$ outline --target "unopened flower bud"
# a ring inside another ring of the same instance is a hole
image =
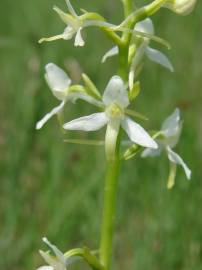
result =
[[[168,8],[174,12],[181,15],[189,15],[187,14],[191,13],[195,6],[197,0],[168,0],[164,5],[164,7]]]

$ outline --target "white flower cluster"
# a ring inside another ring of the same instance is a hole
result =
[[[154,26],[152,21],[149,17],[161,7],[167,8],[178,14],[185,15],[191,12],[196,4],[196,0],[156,0],[144,7],[132,13],[118,26],[109,23],[101,16],[97,13],[89,12],[82,10],[82,14],[78,15],[71,4],[69,0],[65,0],[69,13],[64,12],[56,6],[53,8],[65,24],[66,26],[63,33],[49,38],[42,38],[39,42],[56,40],[60,39],[69,40],[74,38],[74,46],[84,46],[85,42],[82,36],[83,29],[90,26],[97,26],[107,34],[115,44],[102,58],[103,63],[110,57],[124,53],[125,60],[123,69],[125,73],[124,75],[125,81],[120,75],[115,75],[110,77],[102,96],[92,81],[84,73],[82,77],[85,85],[74,85],[66,72],[59,67],[55,63],[50,63],[45,66],[45,79],[52,93],[60,103],[42,118],[36,125],[36,129],[41,129],[50,118],[55,115],[62,115],[66,104],[70,102],[74,103],[77,99],[81,99],[91,104],[95,105],[98,109],[95,113],[77,118],[71,121],[62,124],[63,130],[76,130],[88,132],[96,131],[106,126],[105,139],[105,148],[106,156],[109,162],[118,160],[117,153],[118,138],[121,130],[124,130],[128,137],[130,146],[125,152],[134,155],[140,150],[142,158],[159,155],[163,152],[165,152],[171,164],[171,168],[168,183],[168,188],[171,188],[174,184],[177,165],[181,165],[186,175],[187,179],[191,179],[191,171],[182,159],[173,149],[177,145],[181,132],[182,126],[182,122],[180,118],[180,112],[178,108],[163,122],[161,129],[153,136],[148,132],[138,123],[131,118],[131,116],[142,118],[143,116],[127,107],[132,106],[132,101],[138,96],[140,89],[140,84],[138,80],[139,71],[141,70],[145,55],[150,60],[166,68],[173,73],[174,69],[173,66],[166,55],[160,51],[150,46],[150,41],[154,40],[165,44],[162,39],[155,36]],[[50,243],[46,237],[42,240],[47,244],[54,254],[54,257],[48,252],[40,251],[41,256],[43,257],[47,264],[38,268],[37,270],[66,270],[69,265],[77,258],[69,258],[66,253],[64,254],[55,246]],[[122,38],[114,32],[123,31]],[[125,159],[130,159],[126,154]],[[137,20],[142,17],[142,21]]]
[[[175,139],[175,144],[169,141],[175,137],[179,138],[179,126],[174,137],[165,132],[165,123],[162,128],[162,134],[164,134],[164,140],[154,140],[144,128],[127,116],[128,112],[127,108],[131,102],[130,94],[134,88],[134,84],[137,79],[139,69],[142,63],[144,54],[152,61],[157,63],[173,72],[174,69],[167,56],[158,50],[150,47],[150,37],[154,37],[154,27],[150,17],[135,24],[129,47],[129,61],[130,65],[129,67],[128,82],[124,82],[120,76],[116,75],[112,76],[107,85],[102,97],[98,92],[97,96],[90,95],[83,86],[75,86],[71,84],[71,80],[67,74],[60,68],[56,65],[52,63],[47,64],[45,68],[45,78],[53,94],[61,103],[45,116],[37,123],[36,128],[40,129],[52,116],[61,114],[65,106],[68,101],[73,102],[80,98],[98,107],[102,111],[86,116],[80,117],[62,125],[64,129],[69,130],[96,131],[106,126],[105,145],[106,155],[108,159],[114,159],[118,134],[121,128],[125,131],[132,143],[148,148],[143,152],[142,157],[155,155],[165,149],[171,162],[181,164],[185,170],[187,177],[190,178],[190,172],[185,165],[182,160],[172,149],[175,145],[177,140]],[[99,19],[94,19],[95,17],[102,18],[92,13],[85,12],[79,17],[71,4],[69,0],[65,0],[70,13],[65,13],[57,7],[53,8],[67,25],[63,33],[54,37],[41,39],[40,42],[45,41],[50,41],[61,38],[67,40],[75,37],[75,46],[83,46],[85,43],[81,35],[81,31],[84,27],[91,26],[105,27],[112,32],[113,25]],[[196,1],[178,0],[167,0],[163,6],[178,12],[182,10],[188,12],[194,5]],[[104,62],[110,57],[119,54],[119,47],[115,46],[102,57],[102,62]],[[179,123],[176,119],[180,118],[178,109],[173,116],[176,122],[168,121],[170,125],[168,129],[172,129],[174,124]]]

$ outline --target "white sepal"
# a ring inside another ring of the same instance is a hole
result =
[[[149,59],[154,62],[159,64],[164,67],[168,69],[172,72],[174,72],[174,69],[171,63],[165,54],[162,53],[158,50],[152,48],[148,46],[147,47],[145,51],[146,54]]]
[[[147,148],[142,152],[141,157],[143,158],[148,157],[152,157],[159,156],[161,154],[162,150],[160,146],[158,146],[158,149]]]
[[[62,39],[67,40],[73,39],[72,38],[75,34],[76,32],[74,28],[70,25],[68,25],[64,30],[64,31],[62,35]]]
[[[71,2],[69,0],[65,0],[69,11],[73,17],[78,17],[78,16],[75,11],[72,5],[71,6]]]
[[[39,250],[39,252],[42,257],[46,263],[55,269],[56,267],[57,266],[61,264],[56,257],[53,257],[53,256],[48,253],[50,252],[45,252],[41,250]],[[62,268],[61,270],[63,270]]]
[[[52,249],[59,261],[63,263],[65,266],[66,261],[64,256],[62,252],[54,245],[50,243],[48,239],[46,237],[42,237],[44,238],[42,239],[44,243],[45,243]]]
[[[140,32],[147,33],[153,35],[154,35],[154,28],[152,20],[149,18],[147,18],[141,21],[136,24],[134,30]]]
[[[142,146],[145,147],[157,149],[158,147],[157,143],[153,140],[149,134],[137,123],[132,120],[128,117],[125,117],[121,124],[123,128],[129,136],[130,140],[137,144]]]
[[[51,110],[51,112],[50,112],[43,117],[38,123],[37,121],[36,128],[37,130],[41,129],[46,122],[53,116],[57,114],[61,111],[62,111],[63,108],[65,104],[65,101],[62,101],[60,105]]]
[[[187,179],[190,180],[191,178],[191,171],[180,156],[176,153],[168,146],[166,149],[167,151],[169,160],[174,163],[178,164],[182,166],[185,172]]]
[[[178,134],[181,130],[181,124],[180,115],[180,111],[177,107],[174,112],[167,118],[165,120],[162,125],[161,129],[166,137],[168,137],[178,135]]]
[[[116,46],[112,47],[109,51],[106,52],[102,58],[102,61],[100,62],[104,63],[107,59],[116,55],[118,55],[119,51],[119,50],[118,46]]]
[[[122,108],[126,108],[129,104],[128,92],[127,91],[123,81],[119,76],[115,75],[110,80],[104,92],[103,97],[103,101],[106,106],[112,104],[112,103],[116,103],[118,105]]]
[[[74,130],[91,131],[95,131],[100,129],[107,124],[108,120],[108,119],[105,113],[103,112],[101,113],[95,113],[91,115],[78,118],[67,123],[63,125],[63,128],[69,130]]]
[[[51,266],[42,266],[38,268],[36,269],[38,270],[53,270],[55,269]]]
[[[60,100],[64,100],[67,94],[67,90],[71,83],[71,80],[63,70],[56,65],[52,63],[50,63],[45,66],[46,73],[45,76],[47,82],[55,97],[59,99]]]

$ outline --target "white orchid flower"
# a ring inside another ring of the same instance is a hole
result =
[[[82,36],[81,32],[85,27],[92,26],[98,26],[102,27],[102,26],[106,27],[111,25],[103,21],[95,20],[91,19],[87,19],[86,20],[85,15],[78,16],[76,12],[71,4],[69,0],[65,0],[69,11],[69,14],[62,11],[62,10],[55,6],[53,8],[57,13],[65,24],[67,25],[63,33],[52,37],[47,38],[43,38],[39,40],[39,44],[45,41],[52,41],[60,39],[69,40],[73,38],[75,35],[74,45],[77,46],[84,46],[85,42]]]
[[[65,105],[67,101],[72,101],[73,103],[76,99],[80,98],[90,103],[96,103],[96,100],[90,96],[84,93],[75,92],[71,92],[70,89],[71,84],[71,80],[65,72],[60,68],[56,65],[52,63],[50,63],[45,66],[46,73],[45,74],[45,78],[53,94],[57,99],[61,101],[59,105],[54,108],[39,121],[36,125],[36,129],[41,129],[43,126],[52,116],[60,114],[64,108]],[[99,102],[97,102],[97,105],[99,105]]]
[[[171,165],[171,176],[173,177],[169,177],[168,186],[168,188],[172,188],[174,184],[175,173],[174,172],[177,164],[182,166],[188,180],[191,179],[191,171],[180,156],[172,150],[176,145],[178,143],[181,132],[182,127],[182,123],[180,119],[180,111],[178,108],[163,122],[160,133],[158,133],[162,135],[162,138],[155,140],[158,144],[158,149],[146,149],[143,151],[141,156],[144,157],[152,156],[156,156],[160,155],[162,151],[166,151],[169,161],[170,159]]]
[[[178,14],[183,15],[187,15],[192,12],[194,8],[197,1],[198,0],[168,0],[164,5],[164,7],[166,7]]]
[[[125,115],[125,110],[129,105],[128,93],[124,84],[123,80],[118,76],[113,76],[110,80],[105,90],[103,95],[102,100],[104,111],[99,113],[95,113],[91,115],[78,118],[63,125],[64,129],[71,130],[96,131],[107,125],[105,144],[106,154],[108,159],[113,159],[115,151],[117,138],[119,132],[120,126],[125,130],[131,141],[142,146],[157,149],[157,144],[143,128],[139,124],[135,122]]]
[[[45,74],[45,78],[53,94],[57,99],[61,101],[61,103],[42,118],[36,125],[36,129],[41,129],[46,122],[53,116],[59,114],[63,109],[68,99],[68,91],[71,84],[71,80],[65,72],[60,68],[56,65],[52,63],[50,63],[45,66],[46,73]]]
[[[134,57],[133,57],[130,69],[129,76],[129,88],[132,89],[134,80],[136,75],[136,71],[145,53],[150,60],[159,64],[173,72],[174,70],[172,65],[168,58],[163,53],[156,49],[151,48],[149,45],[149,38],[145,37],[144,36],[143,41],[139,47],[138,47]],[[154,35],[154,27],[151,19],[147,18],[147,19],[137,23],[134,29],[135,31],[148,34],[150,35]],[[111,49],[104,55],[102,59],[102,63],[104,63],[108,58],[113,56],[118,55],[119,51],[118,47],[116,46]],[[135,44],[131,44],[130,49],[130,51],[133,50],[133,45]]]
[[[42,266],[37,269],[38,270],[66,270],[66,266],[70,263],[68,263],[68,259],[66,259],[63,253],[54,245],[49,242],[47,238],[44,237],[43,240],[49,247],[53,252],[56,255],[54,256],[50,255],[49,252],[45,252],[41,250],[40,251],[39,250],[40,254],[48,265]]]

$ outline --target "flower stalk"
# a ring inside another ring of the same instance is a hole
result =
[[[120,151],[121,140],[122,134],[122,130],[120,130],[119,133],[116,145],[115,156],[114,160],[108,160],[107,165],[104,193],[104,201],[102,223],[101,231],[100,248],[100,261],[104,266],[106,270],[110,269],[112,257],[113,249],[113,239],[116,216],[116,207],[118,187],[118,182],[121,162]],[[121,44],[119,47],[119,75],[127,82],[128,66],[128,60],[129,46]],[[127,17],[130,13],[132,9],[132,0],[122,0],[124,8],[125,17]]]

